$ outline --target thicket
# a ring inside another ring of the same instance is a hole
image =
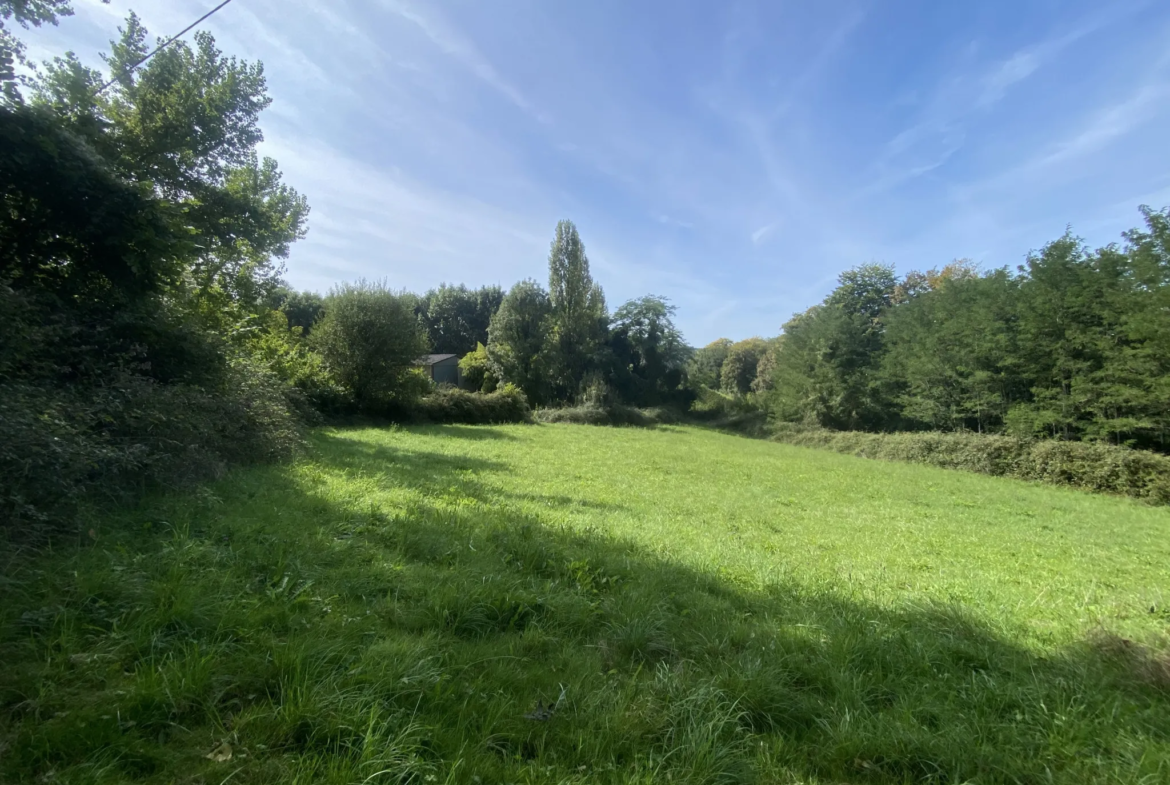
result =
[[[1095,443],[1029,439],[1004,435],[930,432],[908,433],[868,433],[780,427],[771,431],[771,438],[785,443],[822,448],[863,457],[916,463],[1080,488],[1085,490],[1129,496],[1158,504],[1170,504],[1170,457],[1147,451],[1135,450],[1099,442]]]
[[[163,51],[135,74],[124,76],[102,93],[103,76],[68,55],[44,66],[26,99],[15,76],[5,71],[0,118],[0,326],[0,517],[12,530],[29,531],[71,518],[87,499],[123,497],[155,484],[171,484],[218,473],[227,463],[284,457],[295,449],[308,400],[292,381],[298,358],[281,317],[263,304],[291,243],[303,235],[308,208],[304,198],[282,183],[275,161],[257,156],[258,115],[268,104],[261,67],[222,56],[209,35],[199,34],[193,46],[179,44]],[[107,59],[111,73],[124,73],[147,53],[146,31],[132,14]],[[60,5],[0,3],[4,18],[51,22]]]
[[[690,351],[672,320],[676,310],[665,298],[650,295],[624,303],[610,316],[601,287],[593,280],[584,246],[573,223],[561,220],[550,248],[548,290],[532,279],[518,282],[504,296],[490,321],[485,348],[470,347],[462,365],[467,375],[486,389],[505,381],[521,389],[531,404],[542,409],[597,404],[598,395],[626,407],[672,406],[685,409],[695,397],[685,370]]]
[[[890,265],[868,264],[846,271],[824,301],[791,318],[776,339],[733,342],[722,338],[694,352],[687,367],[698,396],[690,417],[731,431],[880,458],[920,462],[1127,495],[1164,503],[1168,500],[1170,413],[1170,211],[1142,207],[1143,226],[1124,233],[1122,243],[1091,250],[1069,232],[1031,255],[1018,268],[985,270],[966,260],[898,278]]]

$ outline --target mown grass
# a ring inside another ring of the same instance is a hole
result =
[[[295,465],[241,470],[197,492],[152,499],[134,511],[105,517],[76,543],[6,556],[0,619],[0,780],[10,782],[364,783],[1141,782],[1170,782],[1170,680],[1162,640],[1170,620],[1170,511],[1126,500],[912,465],[891,464],[684,428],[644,430],[549,425],[322,431],[314,435],[311,457]]]

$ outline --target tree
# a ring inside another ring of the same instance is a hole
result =
[[[672,319],[677,310],[665,297],[649,295],[626,302],[616,310],[611,321],[608,344],[615,366],[610,375],[611,383],[626,402],[642,406],[651,406],[666,403],[683,404],[685,396],[682,389],[685,378],[684,370],[689,351]]]
[[[841,274],[838,287],[821,304],[795,317],[784,326],[784,341],[777,351],[772,396],[773,410],[781,419],[814,422],[824,427],[873,430],[889,427],[894,410],[879,371],[883,351],[884,315],[894,302],[897,282],[891,267],[869,263]]]
[[[499,286],[487,286],[473,290],[461,284],[457,286],[442,284],[439,288],[428,291],[419,301],[419,317],[428,334],[433,350],[438,353],[452,353],[462,355],[474,350],[478,343],[487,343],[489,326],[505,295]]]
[[[768,347],[767,342],[760,338],[754,337],[732,344],[728,349],[728,353],[721,369],[721,383],[723,392],[729,395],[744,395],[752,390],[760,361]]]
[[[150,192],[150,188],[125,180],[83,139],[62,128],[50,112],[24,107],[0,108],[0,251],[0,275],[22,288],[36,287],[62,296],[120,305],[176,282],[181,269],[178,263],[192,247],[175,225],[180,218],[170,205]]]
[[[1170,434],[1170,208],[1159,211],[1144,206],[1140,209],[1146,226],[1125,233],[1128,289],[1124,303],[1119,306],[1125,343],[1108,358],[1101,375],[1117,384],[1113,396],[1118,408],[1134,418],[1128,434],[1138,445],[1167,451]]]
[[[574,224],[566,219],[558,222],[549,255],[549,301],[551,308],[551,344],[549,353],[551,376],[557,398],[567,399],[575,395],[586,375],[596,363],[596,355],[605,338],[607,317],[604,297],[601,288],[593,281],[584,247]]]
[[[499,382],[492,371],[486,348],[483,343],[479,343],[474,351],[466,353],[459,361],[459,366],[465,388],[486,393],[494,392]]]
[[[427,349],[426,340],[414,315],[414,298],[391,290],[384,283],[361,281],[354,284],[345,284],[334,287],[326,299],[324,316],[313,331],[312,344],[320,353],[327,368],[350,393],[363,411],[376,413],[411,393],[410,374],[415,373],[418,359]]]
[[[325,301],[318,293],[307,291],[302,292],[290,291],[278,307],[286,316],[290,328],[299,328],[303,336],[308,336],[319,319],[323,316],[325,309]]]
[[[551,344],[552,322],[552,309],[547,292],[534,280],[524,280],[514,285],[504,298],[489,327],[489,339],[486,349],[490,371],[501,381],[515,384],[524,392],[531,404],[540,405],[549,402],[550,392],[548,351]]]
[[[720,338],[704,347],[694,351],[688,365],[688,375],[690,380],[695,383],[716,390],[721,389],[721,373],[723,364],[733,343],[730,339]]]
[[[938,276],[936,271],[908,274],[907,281],[919,276],[929,284],[885,312],[885,351],[881,372],[907,424],[942,430],[969,429],[981,432],[1001,429],[1008,407],[1026,397],[1028,388],[1012,361],[1018,340],[1016,305],[1019,284],[1004,268],[979,275]]]
[[[159,197],[180,207],[181,227],[199,251],[188,260],[186,280],[194,287],[194,295],[215,301],[212,310],[234,305],[238,311],[235,318],[252,312],[279,283],[280,260],[287,256],[290,244],[306,234],[307,200],[283,182],[276,160],[259,157],[256,147],[263,137],[258,125],[259,114],[270,104],[262,66],[223,56],[209,32],[197,32],[193,46],[181,41],[167,47],[131,74],[128,68],[149,52],[148,33],[136,16],[131,13],[105,61],[117,79],[107,91],[97,94],[104,77],[71,54],[47,64],[35,86],[34,105],[52,112],[67,129],[86,140],[125,179],[148,184]]]
[[[0,0],[0,102],[13,106],[22,104],[22,99],[18,87],[20,80],[15,69],[17,63],[27,64],[24,54],[25,50],[23,43],[16,38],[7,27],[7,22],[14,21],[23,28],[38,27],[44,24],[57,24],[59,17],[72,15],[73,11],[69,0]]]
[[[1101,373],[1112,357],[1122,349],[1123,334],[1121,314],[1117,306],[1125,299],[1126,284],[1125,256],[1110,247],[1091,254],[1079,239],[1069,233],[1029,256],[1020,272],[1025,273],[1019,292],[1019,349],[1017,361],[1021,363],[1031,386],[1031,400],[1014,405],[1007,416],[1010,428],[1016,432],[1045,435],[1070,440],[1093,430],[1089,424],[1102,418],[1104,399],[1118,392]],[[1116,430],[1131,430],[1137,423],[1116,424]]]
[[[766,341],[767,345],[757,364],[756,373],[751,385],[751,391],[757,393],[767,393],[772,389],[778,362],[778,352],[783,341],[783,336],[779,336],[773,339]]]

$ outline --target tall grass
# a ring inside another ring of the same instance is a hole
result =
[[[324,431],[313,437],[312,457],[292,465],[240,469],[196,492],[153,498],[137,510],[106,518],[76,541],[5,557],[0,627],[0,781],[23,782],[677,782],[704,783],[790,782],[1160,782],[1170,777],[1170,685],[1159,670],[1167,610],[1168,511],[1116,499],[918,466],[884,463],[689,429],[606,429],[550,425]]]

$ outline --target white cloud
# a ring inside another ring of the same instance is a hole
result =
[[[441,51],[455,59],[469,70],[479,79],[504,96],[515,105],[542,123],[548,124],[551,120],[536,107],[512,84],[499,74],[496,68],[483,56],[472,42],[444,20],[433,5],[425,15],[413,6],[398,0],[382,0],[382,4],[420,29]]]
[[[278,158],[288,181],[310,195],[313,206],[309,237],[294,247],[289,266],[289,278],[294,284],[316,288],[360,274],[369,277],[388,277],[393,285],[422,290],[445,280],[472,283],[510,283],[542,269],[549,219],[526,214],[425,185],[397,171],[380,169],[364,160],[312,140],[289,138],[264,144],[264,152]],[[307,265],[313,272],[301,273]]]
[[[774,223],[759,227],[751,233],[751,239],[753,244],[757,246],[760,245],[767,235],[774,229],[777,224]]]

